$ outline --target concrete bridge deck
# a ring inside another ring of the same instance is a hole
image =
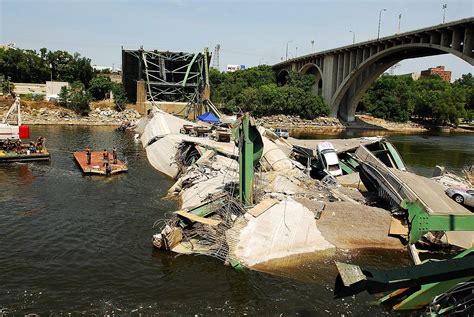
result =
[[[445,188],[439,183],[431,179],[412,173],[391,168],[388,169],[406,186],[409,187],[420,200],[428,207],[427,210],[432,214],[447,214],[458,215],[473,214],[463,206],[457,203],[445,194]]]
[[[384,192],[395,202],[400,205],[402,201],[406,199],[411,202],[420,201],[428,213],[436,215],[473,215],[470,211],[461,205],[455,202],[445,194],[443,186],[434,180],[405,171],[389,168],[381,162],[367,149],[363,145],[356,150],[356,156],[361,160],[363,171],[376,180],[380,188]],[[446,233],[447,243],[468,249],[474,246],[474,231],[448,231]]]

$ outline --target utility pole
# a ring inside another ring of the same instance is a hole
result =
[[[352,33],[353,37],[352,45],[353,44],[355,44],[355,32],[351,30],[348,32]]]
[[[380,37],[380,32],[381,20],[382,12],[384,11],[388,11],[385,8],[383,9],[381,9],[379,13],[378,29],[377,41]]]
[[[446,3],[442,5],[443,13],[443,25],[445,22],[445,16],[447,5]]]
[[[311,52],[314,53],[314,42],[316,41],[312,40],[311,41],[312,48]]]
[[[398,20],[398,24],[397,35],[400,34],[400,30],[401,20],[402,14],[399,14]]]
[[[291,41],[287,41],[286,46],[286,62],[288,59],[288,53],[289,43],[293,42]]]

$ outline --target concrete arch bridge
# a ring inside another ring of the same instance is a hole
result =
[[[331,107],[331,116],[338,116],[346,121],[353,121],[355,117],[355,112],[360,99],[365,92],[370,86],[382,73],[395,64],[405,59],[438,55],[443,54],[452,54],[464,60],[474,67],[474,16],[465,19],[386,37],[307,55],[276,64],[273,68],[280,83],[285,83],[287,75],[290,70],[308,74],[313,74],[316,78],[316,83],[314,87],[314,92],[321,95]]]

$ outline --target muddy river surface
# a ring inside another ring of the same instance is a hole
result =
[[[278,276],[257,272],[236,272],[216,259],[200,256],[178,256],[153,250],[151,243],[154,222],[178,207],[175,201],[162,199],[173,182],[153,169],[148,163],[144,151],[131,134],[118,133],[109,127],[32,127],[32,136],[44,135],[53,157],[51,163],[37,163],[0,165],[0,311],[9,316],[31,313],[56,316],[81,315],[186,315],[226,315],[341,316],[375,316],[389,314],[386,310],[371,303],[376,297],[365,294],[334,301],[332,292],[336,272],[333,261],[341,260],[368,266],[389,268],[398,265],[408,265],[410,261],[404,252],[378,251],[339,252],[335,255],[319,258],[305,257],[296,263],[284,263]],[[392,135],[388,137],[397,147],[411,170],[430,176],[433,167],[438,163],[458,172],[463,166],[474,163],[474,134],[440,135]],[[127,159],[130,173],[107,178],[83,176],[72,159],[71,152],[88,146],[98,150],[117,146],[120,158]],[[314,135],[319,138],[352,137],[376,133],[349,131],[339,135]]]

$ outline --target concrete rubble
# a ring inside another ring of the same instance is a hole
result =
[[[264,146],[259,168],[255,175],[254,185],[255,205],[249,209],[244,209],[237,199],[239,176],[238,149],[234,143],[217,142],[208,137],[195,137],[180,133],[181,126],[197,124],[155,109],[149,116],[141,119],[136,126],[151,165],[177,182],[169,189],[169,196],[180,199],[181,209],[171,216],[159,221],[158,231],[153,240],[156,247],[186,254],[203,254],[215,257],[231,265],[258,269],[259,265],[274,260],[302,254],[320,252],[334,252],[338,249],[380,248],[397,249],[405,248],[398,237],[388,236],[392,217],[388,210],[371,206],[365,195],[361,195],[359,189],[323,183],[308,176],[303,165],[290,158],[292,143],[278,138],[270,131],[262,127],[259,128]],[[214,209],[202,216],[191,212],[199,209],[209,203]],[[340,144],[354,148],[365,142],[376,142],[372,139],[358,139],[349,144]]]

